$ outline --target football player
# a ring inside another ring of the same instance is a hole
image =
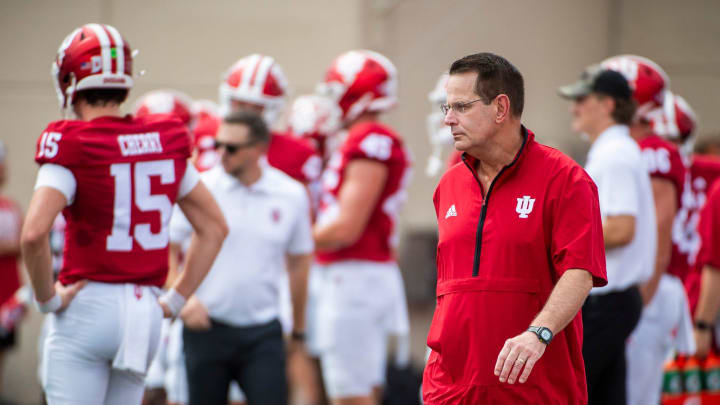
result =
[[[38,139],[35,159],[40,168],[21,237],[23,255],[40,312],[51,313],[50,331],[45,343],[44,389],[49,404],[139,404],[142,398],[145,372],[157,348],[162,317],[175,317],[208,271],[227,233],[227,226],[218,206],[187,161],[190,154],[189,136],[183,122],[166,115],[150,115],[140,118],[122,114],[120,108],[133,84],[131,47],[114,27],[101,24],[87,24],[72,31],[61,44],[52,71],[60,107],[65,113],[72,112],[77,119],[65,119],[50,123]],[[168,265],[168,223],[175,200],[192,223],[197,234],[190,246],[185,271],[167,292],[158,297],[157,290],[164,284]],[[58,282],[53,283],[49,235],[54,219],[62,211],[67,223],[63,263]]]
[[[186,126],[190,128],[194,121],[193,106],[193,101],[189,96],[177,90],[166,89],[164,90],[156,90],[143,94],[136,102],[133,109],[134,115],[138,118],[153,114],[169,114],[180,120]]]
[[[626,351],[628,364],[628,404],[642,404],[658,400],[662,382],[662,365],[673,350],[683,354],[695,353],[695,346],[692,340],[690,314],[688,299],[682,284],[687,274],[687,269],[678,253],[676,228],[681,224],[680,214],[683,207],[687,207],[686,195],[689,191],[689,172],[678,146],[668,140],[671,136],[658,125],[657,115],[662,114],[667,103],[672,103],[668,76],[657,64],[645,58],[632,55],[623,55],[607,59],[602,63],[606,67],[620,71],[627,79],[633,91],[633,96],[638,106],[630,134],[640,143],[645,162],[651,177],[658,230],[658,245],[654,275],[641,289],[646,306],[639,323],[628,340]]]
[[[282,69],[272,57],[258,54],[253,54],[240,59],[231,66],[225,74],[219,90],[220,95],[221,113],[246,109],[259,113],[271,129],[280,127],[279,119],[284,107],[288,88],[287,80]],[[273,130],[271,141],[267,153],[267,160],[270,165],[281,170],[295,179],[306,185],[317,179],[320,174],[322,163],[317,153],[308,143],[288,135]]]
[[[341,108],[343,124],[347,131],[347,137],[330,159],[323,175],[323,190],[318,218],[314,230],[318,261],[324,279],[318,318],[318,335],[325,386],[334,404],[378,404],[380,389],[384,382],[386,343],[389,334],[399,335],[400,347],[406,347],[409,329],[402,277],[395,260],[396,226],[398,215],[406,197],[406,187],[410,179],[410,157],[403,140],[392,128],[380,122],[380,115],[392,108],[397,102],[397,72],[395,66],[384,56],[369,50],[354,50],[342,54],[335,59],[317,91],[334,101]],[[407,351],[403,348],[401,357],[406,357]]]
[[[341,118],[342,112],[337,104],[327,98],[314,94],[299,96],[293,101],[288,118],[288,128],[287,132],[291,135],[311,142],[322,158],[323,168],[332,154],[342,142],[348,131],[341,131]],[[295,380],[302,381],[300,395],[304,398],[306,403],[315,404],[320,404],[325,397],[319,358],[317,315],[319,301],[323,288],[322,283],[321,270],[315,262],[310,270],[308,282],[308,291],[306,305],[306,335],[305,346],[312,362],[296,362],[289,364],[289,371]],[[320,197],[322,193],[322,184],[319,180],[308,184],[311,196],[314,218],[319,206]]]
[[[660,109],[670,83],[667,75],[661,67],[649,59],[633,55],[621,55],[607,59],[601,63],[604,67],[618,71],[624,75],[632,89],[637,108],[633,123],[630,127],[631,135],[640,145],[645,163],[650,173],[656,212],[658,243],[654,274],[641,288],[641,294],[646,305],[650,302],[656,291],[662,275],[667,271],[682,277],[669,267],[671,262],[673,223],[679,209],[687,172],[677,147],[654,132],[652,126],[651,111]]]
[[[200,100],[193,103],[194,120],[191,129],[194,140],[194,147],[191,160],[199,172],[203,172],[212,168],[218,163],[220,158],[219,154],[215,149],[215,144],[214,140],[220,125],[219,110],[218,106],[213,102],[209,100]]]

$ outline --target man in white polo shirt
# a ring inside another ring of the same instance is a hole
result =
[[[230,232],[207,277],[190,300],[181,315],[184,325],[183,338],[189,388],[189,404],[226,404],[228,387],[231,380],[237,381],[251,404],[286,404],[287,390],[284,342],[279,317],[279,291],[282,272],[288,270],[293,306],[293,351],[304,338],[304,312],[308,272],[314,247],[312,239],[309,198],[303,185],[261,161],[271,136],[260,115],[242,111],[226,115],[216,138],[216,147],[220,153],[221,164],[201,175],[226,217]]]
[[[572,130],[586,136],[592,144],[586,164],[586,170],[598,187],[605,247],[608,285],[594,288],[583,307],[584,337],[583,349],[588,385],[589,404],[626,404],[626,373],[625,342],[639,321],[643,305],[638,285],[649,279],[653,272],[657,243],[657,234],[654,201],[648,171],[644,163],[639,146],[630,136],[629,127],[635,111],[631,90],[625,78],[620,73],[595,65],[585,70],[577,82],[559,89],[560,96],[572,100]]]

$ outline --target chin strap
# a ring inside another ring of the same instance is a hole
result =
[[[74,95],[76,90],[76,84],[77,84],[75,75],[71,73],[71,82],[70,86],[66,89],[66,101],[63,108],[61,112],[64,119],[68,119],[71,118],[71,114],[74,112],[72,107],[74,99]]]

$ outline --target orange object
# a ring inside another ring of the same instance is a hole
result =
[[[703,371],[703,382],[702,405],[720,405],[720,357],[716,352],[711,352],[704,362]]]
[[[695,357],[691,355],[686,361],[683,368],[682,375],[683,385],[685,393],[685,399],[683,403],[697,405],[701,404],[701,395],[703,383],[703,377],[702,368],[699,360]]]
[[[661,405],[682,405],[685,399],[685,396],[683,388],[683,374],[682,372],[683,360],[682,356],[674,359],[669,360],[665,363],[664,370],[663,382],[661,400]]]

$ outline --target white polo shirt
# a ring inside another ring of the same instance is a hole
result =
[[[216,200],[225,216],[229,231],[220,251],[208,274],[196,292],[197,297],[207,308],[211,318],[235,326],[247,326],[265,323],[279,318],[279,307],[280,283],[286,268],[286,254],[296,255],[312,253],[314,248],[312,237],[309,198],[305,189],[301,184],[275,168],[263,164],[261,178],[248,188],[234,177],[226,173],[222,166],[218,166],[201,174],[201,178]],[[186,218],[176,208],[170,226],[170,238],[173,243],[182,243],[188,239],[192,229]]]
[[[589,294],[602,294],[623,290],[633,285],[648,281],[654,270],[657,246],[657,233],[654,202],[650,178],[637,142],[631,138],[628,127],[623,125],[615,125],[608,128],[595,140],[590,149],[585,169],[597,185],[599,195],[600,209],[603,222],[609,216],[630,215],[635,217],[635,231],[633,239],[629,244],[619,247],[606,250],[606,264],[608,284],[603,287],[593,288]]]

